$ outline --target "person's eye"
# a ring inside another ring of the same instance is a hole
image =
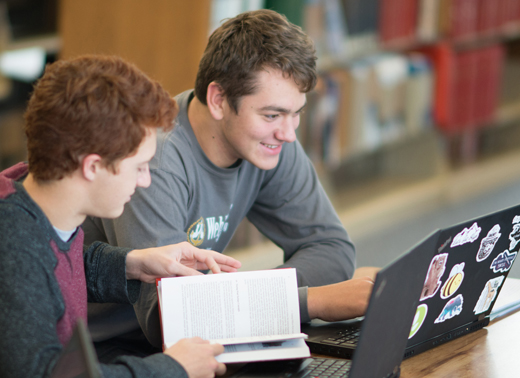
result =
[[[265,117],[266,118],[269,120],[274,120],[278,118],[279,116],[279,114],[266,114]]]

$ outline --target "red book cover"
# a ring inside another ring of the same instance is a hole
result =
[[[477,30],[479,34],[486,35],[494,34],[499,31],[500,23],[500,13],[502,12],[501,8],[503,5],[504,0],[497,0],[493,1],[485,0],[478,0],[477,25]]]
[[[477,33],[478,13],[478,2],[481,0],[450,0],[450,20],[449,35],[452,40],[467,40],[475,37]]]
[[[161,328],[161,333],[163,340],[162,347],[164,353],[165,347],[164,342],[164,338],[162,330],[162,320],[160,300],[158,300],[158,309]],[[160,298],[159,289],[159,283],[161,280],[161,278],[157,278],[156,281],[156,283],[157,297]]]
[[[379,34],[381,42],[387,45],[412,43],[416,39],[418,4],[418,0],[380,0],[379,9]]]
[[[452,104],[451,109],[452,111],[448,118],[448,122],[450,129],[458,133],[465,129],[475,126],[475,99],[478,88],[477,77],[478,79],[478,65],[477,63],[479,55],[477,50],[470,50],[456,53],[454,71]]]
[[[481,126],[485,126],[493,121],[498,104],[501,79],[503,68],[505,52],[503,45],[494,45],[478,50],[478,75],[477,82],[478,87],[476,91],[475,102],[475,117],[477,125]]]
[[[500,0],[499,7],[498,22],[502,30],[507,32],[508,30],[513,29],[513,31],[519,27],[520,21],[520,0]]]
[[[435,123],[439,129],[447,133],[453,133],[451,121],[453,117],[452,115],[454,111],[453,106],[453,86],[455,62],[455,54],[450,44],[444,42],[417,50],[427,55],[430,59],[433,65],[435,79],[434,90],[434,94],[433,115]]]

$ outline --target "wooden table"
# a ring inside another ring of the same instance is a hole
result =
[[[474,378],[483,377],[496,377],[501,378],[520,377],[520,310],[506,316],[493,320],[488,326],[483,329],[457,339],[406,360],[401,364],[401,377],[406,378],[429,377],[470,377]],[[494,308],[498,308],[506,304],[520,299],[520,279],[507,278],[505,282]]]

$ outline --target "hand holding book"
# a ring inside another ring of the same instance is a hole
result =
[[[299,304],[295,269],[277,269],[249,272],[201,276],[166,278],[159,280],[157,286],[164,344],[165,349],[182,339],[197,336],[225,346],[225,352],[216,359],[221,362],[242,362],[309,357],[311,353],[303,340],[307,337],[300,332]]]

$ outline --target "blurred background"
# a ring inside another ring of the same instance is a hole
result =
[[[319,84],[308,96],[308,104],[297,135],[314,164],[324,186],[357,248],[359,265],[383,266],[438,227],[444,227],[520,202],[520,4],[520,0],[131,0],[0,0],[0,169],[26,159],[23,129],[23,112],[33,84],[41,75],[46,63],[87,53],[117,54],[134,63],[162,84],[173,95],[192,87],[200,58],[209,35],[225,19],[247,10],[263,8],[274,9],[305,30],[315,42],[318,58]],[[246,270],[274,267],[282,261],[281,251],[269,242],[246,220],[240,225],[227,252],[242,260]],[[520,279],[520,264],[515,264],[510,275]]]

